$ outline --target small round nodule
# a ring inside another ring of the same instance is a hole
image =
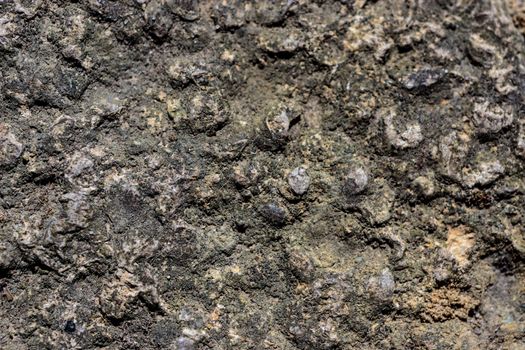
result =
[[[272,107],[265,113],[265,117],[261,122],[261,128],[258,130],[259,134],[257,135],[256,142],[259,148],[275,152],[283,149],[289,141],[291,125],[297,114],[291,109],[281,104],[277,105]]]
[[[283,109],[278,113],[273,113],[266,117],[265,122],[267,128],[269,132],[273,135],[286,136],[290,127],[290,121],[287,110]]]
[[[413,185],[419,196],[424,197],[431,197],[434,195],[435,191],[435,186],[433,180],[425,176],[420,176],[413,180]]]
[[[300,195],[306,193],[310,185],[311,180],[305,169],[301,167],[297,167],[289,174],[288,179],[288,183],[290,187],[295,194]]]
[[[364,191],[368,184],[369,180],[367,172],[364,168],[360,167],[353,167],[347,174],[344,180],[343,189],[344,194],[349,195],[355,195],[360,193]]]
[[[260,207],[260,214],[269,222],[274,225],[280,226],[285,224],[287,219],[287,214],[285,209],[275,203],[268,203]]]
[[[393,274],[391,272],[388,268],[384,268],[379,275],[371,277],[368,281],[367,285],[367,289],[370,295],[381,300],[390,300],[395,290],[396,286]]]

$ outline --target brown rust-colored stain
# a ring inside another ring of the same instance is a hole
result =
[[[468,294],[457,289],[449,289],[448,288],[435,290],[426,296],[425,305],[422,315],[424,320],[441,322],[455,318],[465,320],[469,317],[469,313],[479,305],[479,301]]]
[[[463,266],[467,265],[469,253],[476,241],[474,235],[467,226],[462,225],[455,227],[449,227],[446,245],[446,248],[450,254],[454,257],[457,262],[459,266]]]
[[[511,10],[512,15],[512,19],[516,28],[524,34],[525,34],[525,1],[521,0],[507,0],[508,5]]]

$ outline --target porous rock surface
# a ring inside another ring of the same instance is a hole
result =
[[[525,119],[524,2],[516,0],[276,0],[272,1],[110,0],[0,0],[0,349],[525,349]]]

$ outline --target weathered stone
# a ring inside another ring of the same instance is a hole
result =
[[[465,186],[470,188],[476,186],[484,186],[488,185],[492,183],[501,176],[505,173],[505,169],[499,160],[490,158],[485,160],[481,157],[479,157],[476,163],[471,167],[464,168],[463,171],[462,182]]]
[[[260,130],[256,140],[259,147],[266,150],[277,151],[283,149],[289,140],[289,134],[292,120],[296,117],[291,109],[286,107],[281,104],[276,104],[278,105],[271,106],[265,116]]]
[[[164,1],[154,0],[148,2],[145,9],[144,15],[146,22],[146,27],[149,32],[157,39],[161,40],[165,38],[169,32],[173,24],[173,19],[168,7]]]
[[[395,200],[395,193],[384,179],[377,179],[372,190],[372,194],[364,198],[363,201],[358,204],[358,207],[364,217],[369,224],[374,226],[383,224],[389,221],[392,216],[392,211]]]
[[[447,72],[441,69],[424,68],[408,75],[402,79],[402,83],[405,88],[409,90],[420,89],[428,88],[435,84],[441,79],[442,79]]]
[[[244,1],[152,0],[86,0],[82,1],[0,0],[0,349],[265,349],[269,350],[330,349],[522,349],[524,313],[525,127],[523,115],[525,58],[525,6],[522,0],[433,1],[301,0]]]
[[[516,142],[516,146],[515,151],[518,156],[524,159],[525,159],[525,123],[521,122],[519,126],[517,138],[515,142]]]
[[[275,203],[268,203],[260,207],[259,211],[262,216],[270,223],[276,225],[282,225],[286,223],[288,219],[288,216],[285,208]]]
[[[431,178],[427,176],[419,176],[413,181],[413,185],[418,194],[425,198],[431,198],[436,192],[436,185],[434,179]]]
[[[383,300],[387,300],[391,299],[395,289],[395,283],[394,278],[391,271],[387,267],[381,271],[380,276],[371,277],[368,281],[367,285],[367,289],[371,296],[378,299]]]
[[[194,133],[204,133],[211,136],[224,127],[228,122],[230,118],[229,112],[226,105],[222,103],[219,96],[212,94],[204,93],[200,91],[188,96],[188,100],[184,100],[176,98],[170,101],[168,105],[168,113],[174,122],[176,126],[187,129]]]
[[[492,105],[486,101],[482,103],[475,103],[473,114],[473,123],[479,134],[494,134],[511,125],[514,120],[512,107],[507,105],[502,107],[498,105]]]
[[[10,130],[11,128],[6,124],[2,123],[0,126],[0,167],[13,166],[21,156],[24,149],[24,146]]]
[[[296,30],[291,30],[283,28],[276,28],[272,30],[263,32],[258,38],[258,46],[264,51],[274,54],[288,54],[293,53],[305,46],[303,36],[301,32]]]
[[[298,168],[293,169],[291,173],[289,174],[288,179],[288,183],[295,194],[301,195],[307,192],[311,181],[305,169],[301,167],[296,167]]]
[[[351,167],[351,168],[346,174],[343,185],[342,190],[346,196],[350,196],[358,194],[362,192],[367,188],[369,180],[369,176],[367,170],[360,166],[355,165]]]
[[[392,112],[386,115],[384,119],[385,127],[385,135],[386,139],[390,145],[396,148],[401,149],[414,148],[424,139],[420,124],[416,121],[405,121],[396,114]]]

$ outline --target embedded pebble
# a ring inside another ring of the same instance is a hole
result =
[[[262,174],[262,170],[258,164],[253,162],[242,162],[234,167],[233,170],[232,178],[235,183],[238,187],[244,188],[256,184],[259,179],[261,178]]]
[[[297,167],[289,174],[288,179],[288,183],[291,188],[293,192],[299,195],[306,193],[310,185],[310,178],[307,173],[305,169],[301,167]]]
[[[519,127],[518,134],[516,141],[516,146],[515,151],[518,156],[524,159],[525,159],[525,122],[521,122]]]
[[[85,193],[79,192],[71,193],[64,194],[62,198],[67,201],[66,210],[66,222],[69,226],[70,229],[74,229],[83,228],[87,227],[92,216],[92,212],[90,203]]]
[[[24,149],[23,145],[11,131],[10,133],[10,127],[6,124],[0,122],[0,167],[11,166],[15,164],[22,154]]]
[[[434,183],[433,179],[427,176],[419,176],[413,181],[413,185],[417,193],[421,196],[427,198],[431,197],[435,194],[436,188],[435,181]]]
[[[76,326],[74,321],[72,320],[68,320],[65,325],[64,327],[64,331],[68,333],[74,333],[76,329]]]
[[[402,83],[405,88],[409,90],[417,89],[422,88],[427,88],[435,84],[444,77],[447,72],[441,69],[428,68],[424,68],[410,74],[402,79]]]
[[[245,23],[246,12],[240,2],[238,6],[233,6],[233,4],[226,1],[218,2],[214,5],[213,10],[212,17],[215,23],[219,28],[224,29],[233,29],[242,27]]]
[[[74,178],[91,169],[94,165],[92,158],[87,155],[83,154],[79,152],[75,152],[72,156],[70,160],[70,164],[66,172],[65,177],[71,181]]]
[[[189,56],[185,57],[178,57],[176,61],[167,68],[167,73],[170,78],[173,85],[176,86],[181,86],[186,85],[191,82],[198,85],[201,84],[206,85],[212,77],[211,68],[204,58],[199,56]]]
[[[444,267],[438,267],[433,271],[432,275],[437,284],[441,284],[446,282],[450,279],[452,274],[450,270]]]
[[[267,116],[265,120],[266,127],[273,135],[278,136],[286,136],[288,132],[290,125],[290,119],[288,115],[288,111],[286,109],[282,109],[276,113],[272,113]]]
[[[102,91],[97,97],[93,104],[92,110],[99,116],[102,117],[111,117],[116,115],[121,112],[124,106],[124,101],[116,95],[108,92],[109,91]]]
[[[275,203],[268,203],[260,207],[259,213],[270,223],[279,226],[285,224],[287,220],[287,213],[285,209]]]
[[[496,159],[484,161],[480,161],[472,168],[467,168],[463,170],[462,182],[466,187],[471,188],[475,186],[484,186],[492,183],[505,173],[505,169],[503,165],[502,165],[500,161]]]
[[[193,340],[187,337],[183,336],[182,336],[178,338],[177,339],[175,343],[175,349],[178,350],[191,350],[195,349],[194,343],[196,343]]]
[[[290,251],[288,255],[288,262],[293,273],[299,280],[304,281],[310,281],[314,278],[315,270],[312,260],[305,251],[297,248]]]
[[[371,195],[364,198],[364,200],[357,205],[359,209],[366,220],[372,226],[384,224],[390,220],[392,216],[392,211],[395,200],[395,192],[384,179],[377,179]]]
[[[473,117],[472,121],[479,134],[494,134],[511,125],[514,119],[512,107],[507,105],[501,106],[495,104],[491,104],[487,101],[480,103],[475,103]]]
[[[469,36],[468,49],[469,56],[475,63],[480,64],[485,66],[489,66],[493,64],[495,56],[498,50],[498,48],[494,45],[485,39],[477,33],[474,33]]]
[[[264,51],[276,54],[277,53],[292,53],[305,46],[304,38],[300,32],[282,28],[274,28],[273,30],[264,32],[259,36],[258,41],[258,46]]]
[[[367,290],[372,296],[381,300],[387,300],[391,299],[395,290],[395,284],[394,277],[392,273],[389,268],[384,268],[378,276],[371,277],[368,281],[367,286]]]
[[[293,114],[292,110],[280,104],[275,106],[266,114],[262,128],[257,138],[256,142],[260,148],[272,151],[276,151],[281,149],[286,145],[289,140],[289,131],[293,117],[292,114]]]
[[[183,127],[188,129],[194,133],[204,133],[211,136],[228,124],[230,117],[228,109],[221,101],[220,92],[212,93],[199,91],[184,98],[176,98],[170,99],[167,103],[167,108],[168,114],[174,122],[176,127]]]
[[[153,0],[146,5],[144,14],[146,25],[146,29],[153,37],[157,39],[161,39],[165,38],[168,34],[173,24],[173,20],[172,16],[168,7],[164,1]]]
[[[395,148],[402,149],[414,148],[424,139],[420,124],[416,121],[412,121],[394,120],[398,116],[390,112],[384,119],[385,125],[385,135],[389,144]]]
[[[368,184],[369,180],[368,172],[362,167],[358,166],[353,166],[347,173],[344,182],[342,190],[345,195],[350,196],[362,193],[366,188]]]

